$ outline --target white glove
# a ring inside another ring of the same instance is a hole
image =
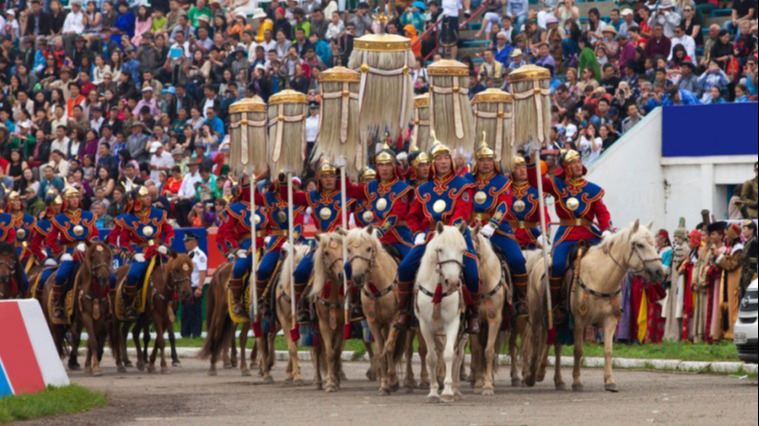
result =
[[[83,253],[86,252],[87,248],[86,244],[82,242],[81,242],[76,246],[76,250]]]
[[[612,232],[609,230],[605,230],[607,231],[603,231],[602,235],[602,239],[606,239],[611,236],[612,236]]]
[[[64,253],[61,257],[60,259],[61,263],[64,262],[68,262],[73,261],[73,256],[67,253]]]
[[[44,266],[49,267],[53,267],[58,265],[57,261],[53,258],[49,258],[44,261]]]
[[[285,252],[289,252],[290,246],[290,245],[289,241],[287,241],[282,244],[281,250]]]
[[[345,157],[344,156],[340,156],[336,158],[335,165],[339,168],[343,168],[347,166],[347,161]]]
[[[157,250],[159,253],[165,256],[168,255],[168,249],[165,245],[161,245]]]
[[[272,238],[271,236],[267,236],[264,240],[264,243],[267,247],[270,243]]]
[[[418,234],[415,239],[414,246],[423,245],[426,241],[426,236],[423,234]]]
[[[238,258],[243,259],[247,258],[248,255],[246,251],[241,249],[239,250],[237,250],[236,254]]]
[[[480,232],[483,235],[487,238],[491,238],[494,234],[496,230],[491,224],[488,224],[482,228]]]
[[[233,252],[229,252],[226,257],[229,260],[231,260],[235,258],[235,253]]]
[[[136,254],[135,254],[133,258],[135,262],[142,263],[146,262],[146,258],[145,258],[144,254],[140,253]]]

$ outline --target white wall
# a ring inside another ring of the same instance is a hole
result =
[[[757,160],[757,156],[676,157],[661,158],[662,138],[662,114],[660,108],[651,113],[637,126],[616,143],[595,163],[591,166],[587,178],[603,187],[606,191],[605,202],[611,213],[615,226],[622,227],[639,218],[644,224],[654,220],[654,228],[665,228],[671,231],[676,228],[680,217],[685,217],[688,226],[692,227],[701,221],[700,213],[703,208],[709,209],[718,219],[727,219],[727,188],[753,177],[753,165]]]

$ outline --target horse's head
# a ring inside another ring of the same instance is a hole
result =
[[[430,256],[435,265],[435,274],[439,279],[445,293],[456,291],[461,285],[461,277],[464,266],[463,261],[467,247],[464,235],[467,230],[466,226],[463,224],[457,227],[444,226],[441,222],[436,225],[436,235],[428,245],[426,252],[425,257]]]
[[[328,276],[334,277],[339,281],[344,280],[344,266],[345,260],[343,254],[343,243],[344,239],[347,234],[345,231],[339,230],[336,232],[330,233],[326,233],[316,237],[318,247],[314,257],[316,262],[321,264],[321,270]]]
[[[634,274],[643,278],[650,282],[663,282],[666,278],[666,270],[657,251],[654,236],[650,230],[654,223],[645,226],[641,225],[638,219],[632,226],[623,231],[629,252],[626,256],[627,262],[627,266]]]
[[[382,248],[379,240],[375,234],[376,230],[375,226],[370,226],[364,229],[355,229],[349,232],[344,240],[347,247],[348,259],[352,274],[352,279],[357,286],[362,287],[365,285],[367,278],[370,274],[376,260],[376,256]]]
[[[167,272],[166,277],[166,283],[167,289],[179,294],[180,301],[184,303],[189,301],[192,294],[192,283],[191,278],[194,266],[191,257],[185,254],[181,254],[171,251],[169,261],[165,268]]]
[[[11,298],[16,296],[12,290],[13,280],[19,272],[20,268],[14,247],[12,244],[5,242],[0,242],[0,299],[7,298]]]
[[[89,244],[85,256],[85,263],[91,272],[92,276],[102,288],[109,288],[112,272],[113,254],[108,244],[101,242],[94,242]]]

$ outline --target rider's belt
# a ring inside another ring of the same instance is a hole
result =
[[[75,241],[71,242],[67,242],[63,244],[64,247],[69,248],[74,248],[81,242],[79,241]]]
[[[138,247],[144,248],[147,247],[151,247],[155,246],[155,241],[154,239],[150,239],[150,240],[143,242],[137,243]]]
[[[480,223],[484,222],[488,222],[492,219],[492,215],[488,213],[474,213],[473,216],[474,220],[475,220]]]
[[[278,230],[276,231],[271,231],[268,233],[272,236],[277,237],[285,237],[289,236],[289,231],[287,230]]]
[[[592,222],[586,219],[580,218],[576,218],[572,219],[560,219],[560,225],[564,227],[587,227],[591,226]]]
[[[256,235],[256,238],[265,238],[267,235],[265,231],[257,231],[255,235]]]
[[[508,222],[512,229],[516,230],[518,229],[525,230],[534,229],[539,227],[539,224],[537,222],[521,221],[508,221]]]

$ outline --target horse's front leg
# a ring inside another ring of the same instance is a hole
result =
[[[437,372],[439,358],[435,342],[435,335],[427,323],[420,318],[420,332],[422,336],[422,340],[426,343],[426,347],[430,349],[427,354],[427,364],[430,371]],[[440,402],[439,389],[437,379],[430,381],[429,388],[430,391],[427,398],[427,402],[434,403]]]
[[[124,366],[128,368],[134,366],[129,358],[127,348],[127,341],[129,336],[130,328],[130,323],[125,322],[117,325],[119,332],[118,338],[120,339],[120,348],[124,362]]]
[[[618,392],[618,388],[613,375],[613,344],[615,332],[618,324],[616,317],[609,315],[604,321],[604,344],[605,366],[605,387],[606,391],[614,393]]]
[[[81,342],[81,330],[82,324],[78,324],[74,323],[69,329],[71,334],[71,351],[69,357],[68,365],[70,370],[75,371],[80,369],[80,366],[78,362],[78,350],[80,346]],[[62,332],[65,339],[65,326]]]
[[[580,392],[584,390],[584,386],[581,375],[582,360],[584,355],[584,340],[585,322],[576,319],[576,322],[574,330],[574,337],[575,341],[574,350],[573,383],[573,391]]]
[[[430,380],[428,364],[428,348],[427,343],[420,332],[416,334],[418,345],[418,351],[420,359],[420,383],[419,385],[420,389],[427,389],[430,384]],[[409,364],[411,364],[413,356],[413,344],[414,336],[412,336],[409,345],[410,346],[409,350],[412,356],[409,359]]]
[[[126,373],[126,369],[123,363],[123,359],[122,355],[121,344],[120,328],[118,322],[114,316],[110,325],[109,332],[109,338],[111,346],[112,354],[114,358],[117,368],[117,373]]]
[[[449,323],[445,329],[446,340],[443,355],[446,369],[444,383],[444,389],[442,393],[442,399],[446,402],[453,402],[455,399],[455,394],[453,386],[454,382],[454,374],[453,369],[459,367],[454,361],[456,360],[456,355],[457,339],[460,326],[460,321],[457,317]],[[458,311],[454,314],[458,315]]]
[[[405,340],[403,343],[405,346],[404,354],[405,360],[405,375],[404,386],[410,393],[418,386],[414,377],[413,366],[413,357],[414,351],[413,349],[414,333],[408,331],[405,336]],[[389,361],[392,362],[392,354],[387,354],[390,356]]]
[[[246,356],[247,343],[248,339],[248,332],[250,329],[250,324],[246,322],[242,326],[239,340],[240,346],[240,368],[242,377],[247,377],[251,375],[248,364]],[[251,351],[250,357],[251,359],[251,365],[254,359],[256,359],[257,348],[254,347]],[[255,337],[254,340],[255,343]]]
[[[155,328],[157,336],[155,344],[160,351],[161,371],[162,374],[168,374],[170,371],[168,367],[165,354],[165,348],[166,344],[164,336],[165,328],[169,323],[167,318],[163,316],[157,316],[154,318]],[[150,364],[154,364],[152,359]],[[154,352],[155,354],[155,347]]]
[[[483,374],[483,365],[484,351],[480,339],[480,335],[470,336],[469,340],[471,351],[471,383],[475,391],[481,391],[484,385]],[[485,329],[480,332],[485,334]]]
[[[327,381],[324,390],[329,393],[337,392],[339,386],[337,385],[339,372],[337,368],[337,362],[334,345],[336,338],[333,334],[335,334],[328,325],[321,320],[319,325],[324,348],[323,349],[325,356],[326,354],[327,372]]]
[[[132,336],[136,351],[137,361],[137,368],[140,372],[145,370],[145,361],[144,354],[142,349],[140,337],[140,333],[142,329],[141,319],[139,317],[132,330]]]
[[[496,340],[500,331],[501,319],[499,314],[495,322],[489,324],[488,331],[488,338],[485,350],[485,372],[484,383],[482,391],[482,396],[491,396],[495,394],[494,377],[494,367],[497,360]],[[513,350],[511,363],[512,365],[512,369],[515,369],[517,364],[516,360],[517,358],[516,344]],[[512,385],[514,380],[514,376],[512,376]],[[518,376],[518,371],[515,372]]]
[[[176,347],[176,339],[174,330],[173,323],[169,323],[167,327],[171,352],[172,364],[173,367],[181,367],[181,364],[178,355]]]
[[[386,396],[390,394],[390,367],[393,363],[389,361],[392,357],[392,354],[385,354],[386,340],[386,336],[384,335],[382,330],[378,325],[375,320],[369,320],[369,327],[377,345],[377,351],[375,355],[370,358],[370,368],[374,370],[378,375],[377,379],[380,383],[379,388],[379,396]],[[397,377],[395,377],[396,385],[397,383]]]
[[[562,366],[561,368],[563,346],[557,343],[554,347],[555,357],[555,372],[554,377],[555,389],[559,391],[563,391],[567,388],[562,376]],[[550,345],[546,345],[546,351],[545,362],[547,365],[547,352]],[[543,371],[545,371],[546,367],[543,367]]]

